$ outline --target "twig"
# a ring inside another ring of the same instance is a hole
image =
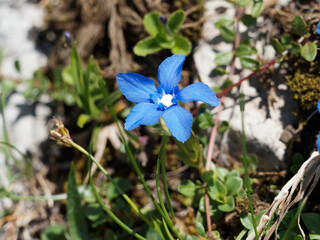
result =
[[[276,63],[279,58],[278,56],[277,58],[276,58],[268,63],[262,66],[261,67],[259,71],[255,72],[253,72],[245,77],[241,79],[236,83],[232,84],[232,85],[225,89],[221,92],[216,94],[217,97],[220,98],[221,98],[231,91],[234,87],[239,86],[243,81],[247,80],[256,75],[257,75],[258,72],[262,72],[266,70],[268,68]]]
[[[208,171],[210,170],[210,166],[212,159],[215,143],[220,115],[224,107],[224,95],[221,95],[220,100],[220,106],[217,114],[215,118],[215,125],[212,130],[208,146],[208,150],[207,154],[205,170]],[[210,210],[210,205],[209,196],[207,191],[206,189],[204,197],[205,203],[205,211],[207,223],[207,229],[208,235],[210,239],[214,239],[211,233],[212,231],[211,223]],[[241,39],[241,35],[239,31],[239,22],[241,18],[242,12],[242,8],[238,6],[236,12],[236,16],[235,27],[236,35],[234,45],[234,49],[235,49],[239,46]],[[234,56],[231,63],[231,67],[230,72],[228,77],[229,79],[234,75],[235,69],[235,60],[236,56]],[[217,97],[219,97],[218,94]]]

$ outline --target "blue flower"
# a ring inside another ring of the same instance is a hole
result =
[[[316,33],[319,35],[320,35],[320,20],[317,25]]]
[[[126,119],[124,126],[126,130],[131,130],[141,125],[152,125],[158,122],[161,116],[162,117],[173,136],[179,141],[184,142],[190,137],[192,124],[192,114],[178,105],[178,101],[184,102],[197,101],[201,101],[213,106],[219,106],[219,101],[215,94],[206,84],[199,82],[190,85],[179,91],[178,84],[181,78],[181,72],[183,63],[185,59],[185,55],[173,55],[163,61],[159,66],[157,79],[160,85],[156,87],[153,80],[135,73],[120,73],[116,76],[118,85],[124,96],[130,101],[137,104],[132,109]]]
[[[319,133],[317,140],[317,151],[320,152],[320,135]]]

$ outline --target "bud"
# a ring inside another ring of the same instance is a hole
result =
[[[50,138],[55,141],[60,145],[68,147],[72,147],[73,143],[73,141],[70,136],[68,129],[65,128],[63,123],[60,121],[56,119],[54,119],[56,127],[55,129],[51,130],[50,131]]]
[[[65,45],[71,47],[72,45],[72,36],[70,32],[66,31],[64,31],[64,35]]]
[[[161,16],[160,18],[160,22],[165,25],[167,22],[167,17],[165,16]]]

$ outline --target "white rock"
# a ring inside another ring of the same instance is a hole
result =
[[[34,41],[30,40],[28,36],[30,30],[34,27],[38,28],[43,26],[44,9],[42,9],[36,4],[32,4],[25,1],[0,1],[0,50],[3,51],[3,59],[1,67],[1,73],[5,76],[13,78],[23,77],[24,78],[30,78],[35,70],[46,64],[47,59],[45,55],[35,49],[35,45]],[[17,59],[20,63],[21,67],[21,75],[15,70],[14,63]]]
[[[296,106],[290,95],[288,88],[285,88],[284,81],[279,74],[275,74],[273,81],[273,88],[270,92],[275,101],[271,103],[268,97],[268,93],[257,77],[253,78],[249,81],[244,81],[241,87],[244,94],[246,102],[245,107],[245,128],[247,143],[248,153],[253,153],[257,155],[259,162],[259,168],[262,170],[275,170],[283,168],[286,149],[286,145],[280,141],[280,137],[285,126],[296,123],[296,119],[292,113]],[[223,40],[220,43],[219,31],[214,27],[214,23],[223,17],[230,19],[234,18],[235,14],[234,7],[225,1],[212,0],[205,3],[207,14],[213,16],[203,25],[203,39],[200,40],[194,54],[194,60],[202,81],[211,86],[220,86],[227,77],[215,76],[213,71],[216,67],[214,63],[214,59],[218,51],[228,51],[232,49],[232,44],[226,44]],[[225,106],[220,116],[220,120],[226,120],[230,122],[231,128],[228,133],[218,139],[222,143],[219,148],[223,152],[227,152],[237,158],[241,155],[241,114],[239,104],[239,99],[229,97],[225,97],[224,101]],[[275,56],[275,52],[270,45],[266,46],[264,39],[256,34],[259,32],[250,28],[250,32],[255,32],[256,47],[259,54],[263,54],[264,59],[272,60]],[[219,7],[224,7],[228,9],[224,14],[217,14],[215,10]],[[235,88],[232,92],[235,96],[239,96],[239,91]],[[239,80],[238,76],[234,76],[232,79],[234,83]],[[244,32],[247,28],[242,25],[239,30]],[[242,78],[251,72],[246,70],[243,74]],[[236,61],[236,67],[239,68],[239,61]],[[218,107],[213,110],[213,113],[217,113]]]
[[[28,38],[29,31],[34,27],[41,27],[43,24],[44,10],[39,8],[37,4],[32,4],[25,0],[16,1],[10,0],[6,1],[0,0],[0,51],[3,51],[3,57],[1,67],[1,74],[6,78],[26,79],[32,77],[34,71],[46,64],[46,56],[37,50],[34,41]],[[23,153],[29,152],[34,156],[39,157],[40,150],[39,145],[48,138],[47,120],[51,113],[51,109],[48,105],[49,99],[42,99],[36,103],[31,103],[23,97],[23,93],[25,86],[19,85],[17,91],[10,96],[4,110],[5,112],[6,127],[8,132],[9,142]],[[5,155],[2,151],[0,154],[0,186],[4,187],[8,187],[9,181],[7,174],[7,164]],[[0,198],[0,211],[11,207],[11,200]],[[21,73],[17,72],[14,66],[16,60],[20,61]],[[1,117],[0,122],[0,138],[3,142],[3,123]],[[16,154],[17,159],[23,159],[20,155]],[[12,164],[11,160],[8,164]]]

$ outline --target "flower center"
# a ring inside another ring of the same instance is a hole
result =
[[[173,100],[173,96],[171,94],[167,94],[165,95],[161,98],[160,103],[161,103],[166,107],[171,107],[169,106],[173,105],[172,98]]]

